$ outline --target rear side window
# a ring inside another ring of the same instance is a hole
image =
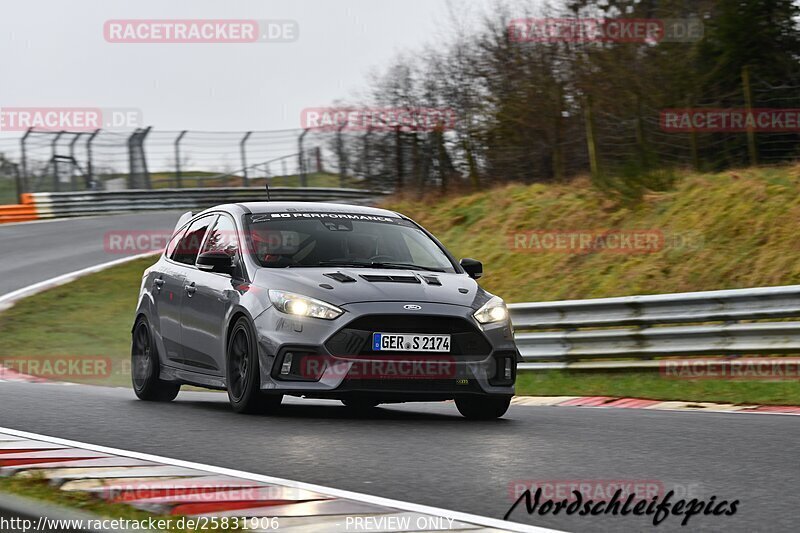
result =
[[[177,262],[189,265],[194,265],[204,238],[209,228],[216,218],[216,214],[200,218],[191,223],[173,251],[172,259]]]
[[[177,245],[180,240],[181,236],[185,233],[186,228],[184,227],[178,231],[174,234],[167,246],[165,252],[165,256],[174,260],[173,254]]]

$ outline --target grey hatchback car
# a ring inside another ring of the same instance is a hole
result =
[[[457,262],[438,240],[418,224],[397,212],[361,206],[300,202],[261,202],[220,205],[197,214],[183,214],[160,260],[144,272],[132,333],[132,379],[135,392],[141,400],[168,401],[175,399],[182,384],[226,390],[234,411],[246,413],[275,411],[285,395],[337,399],[353,410],[366,411],[384,403],[452,400],[466,418],[485,419],[501,417],[507,410],[513,393],[519,355],[504,300],[483,290],[476,281],[482,274],[482,263],[468,258]]]

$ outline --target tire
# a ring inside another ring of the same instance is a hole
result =
[[[456,398],[455,402],[459,411],[465,418],[475,420],[489,420],[499,418],[503,416],[509,408],[511,399],[510,397],[493,397],[480,396],[476,397],[464,397]]]
[[[159,359],[152,338],[148,322],[145,317],[139,317],[134,325],[131,352],[131,375],[134,392],[139,399],[146,401],[166,402],[174,400],[180,391],[180,384],[162,381],[158,377],[160,368]]]
[[[282,400],[282,395],[264,395],[260,389],[260,374],[257,347],[254,334],[247,318],[241,316],[234,324],[231,330],[226,351],[226,382],[229,400],[231,406],[235,412],[245,414],[264,414],[273,412],[279,408]]]
[[[357,411],[368,411],[373,409],[380,405],[380,402],[372,399],[366,398],[355,398],[353,399],[341,400],[344,405],[350,409]]]

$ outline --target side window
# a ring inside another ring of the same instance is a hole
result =
[[[205,242],[202,253],[210,251],[222,251],[235,258],[239,251],[239,244],[237,232],[234,222],[228,216],[219,216],[218,220],[214,227],[210,232]]]
[[[191,223],[183,237],[179,241],[173,255],[172,259],[177,262],[189,265],[194,265],[197,256],[205,235],[211,225],[217,216],[213,215],[200,218]]]
[[[178,243],[181,237],[184,233],[187,228],[183,227],[173,235],[165,250],[165,256],[171,259],[176,260],[173,256],[176,249]]]

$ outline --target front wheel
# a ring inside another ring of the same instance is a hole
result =
[[[131,358],[131,366],[132,384],[136,395],[140,400],[166,402],[174,400],[178,395],[180,388],[180,384],[166,382],[159,379],[159,359],[152,340],[147,319],[141,316],[136,322],[133,331]]]
[[[464,397],[456,398],[455,402],[458,410],[466,419],[483,420],[488,420],[502,417],[509,408],[511,399],[510,397],[485,397],[477,396],[475,397]]]
[[[227,350],[227,390],[230,403],[235,412],[248,414],[273,412],[281,405],[282,395],[264,395],[260,389],[260,376],[256,341],[248,320],[244,317],[240,317],[233,326],[229,338]]]

